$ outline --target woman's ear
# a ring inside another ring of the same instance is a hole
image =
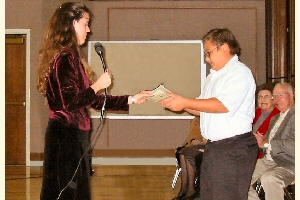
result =
[[[75,26],[78,22],[78,21],[74,19],[73,22],[73,26]]]

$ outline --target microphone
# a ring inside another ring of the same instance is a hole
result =
[[[101,43],[97,42],[97,44],[96,42],[94,46],[95,50],[100,57],[103,56],[104,48]]]
[[[104,72],[108,71],[107,70],[106,64],[104,58],[104,48],[102,44],[98,42],[94,45],[95,50],[100,57],[100,58],[102,62]]]

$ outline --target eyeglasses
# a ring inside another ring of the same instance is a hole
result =
[[[216,46],[215,48],[209,51],[205,51],[204,53],[206,58],[207,57],[210,58],[211,53],[216,49],[223,45],[223,44]]]
[[[271,95],[260,95],[259,94],[258,99],[270,99],[274,97]]]
[[[290,94],[292,93],[281,93],[279,94],[274,94],[272,95],[274,99],[279,98],[283,98],[285,95]]]

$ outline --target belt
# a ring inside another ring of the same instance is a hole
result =
[[[213,141],[209,139],[207,139],[207,143],[217,142],[220,141],[228,139],[237,139],[245,137],[246,137],[250,136],[248,135],[253,133],[252,132],[253,131],[248,132],[238,135],[228,138],[224,138],[224,139]]]

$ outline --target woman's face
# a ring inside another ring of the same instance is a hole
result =
[[[86,39],[87,33],[91,32],[90,31],[89,24],[89,20],[90,18],[88,13],[84,13],[82,18],[79,20],[78,21],[74,20],[73,24],[75,31],[77,35],[78,43],[78,45],[80,45],[84,44]]]
[[[258,92],[258,97],[257,95],[258,101],[257,99],[258,103],[258,106],[264,111],[268,112],[272,112],[275,106],[274,103],[272,96],[272,95],[271,91],[267,90],[262,90]]]

